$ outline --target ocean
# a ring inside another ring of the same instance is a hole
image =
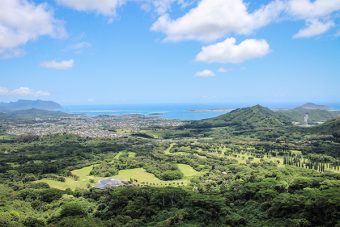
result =
[[[125,105],[81,105],[65,106],[63,110],[65,112],[73,114],[78,114],[88,116],[113,115],[121,116],[122,115],[135,114],[139,114],[147,116],[157,116],[164,119],[193,120],[197,120],[210,118],[218,116],[223,114],[230,110],[255,105],[253,104],[247,104],[233,103],[231,104],[153,104],[141,105],[143,104],[131,105],[133,104]],[[293,108],[302,104],[284,104],[262,104],[264,106],[275,109],[280,109]],[[327,104],[331,109],[336,110],[340,110],[340,104]],[[199,110],[215,110],[213,111],[201,111]]]

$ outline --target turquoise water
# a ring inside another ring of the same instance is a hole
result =
[[[137,105],[100,105],[66,106],[63,111],[74,114],[80,114],[88,116],[111,115],[115,115],[140,114],[148,116],[152,115],[167,119],[192,120],[196,120],[209,118],[218,116],[223,114],[226,112],[193,112],[189,110],[216,109],[233,109],[245,107],[255,105],[253,104],[163,104],[143,105],[139,104]],[[270,108],[293,108],[302,104],[262,104]],[[340,104],[327,104],[333,109],[340,110]]]
[[[118,115],[136,114],[140,114],[148,116],[158,116],[165,119],[193,120],[203,119],[218,116],[226,112],[193,112],[189,110],[201,109],[222,108],[226,108],[226,106],[212,105],[101,105],[99,106],[69,106],[65,107],[64,111],[69,113],[78,114],[83,114],[88,116],[111,115]]]

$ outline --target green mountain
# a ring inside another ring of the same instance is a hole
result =
[[[195,128],[202,128],[225,127],[229,127],[236,130],[254,130],[270,128],[275,128],[287,126],[291,126],[290,119],[280,113],[271,110],[265,107],[258,105],[246,108],[237,109],[228,113],[214,118],[197,121],[191,122],[188,127]]]
[[[58,111],[52,111],[36,109],[27,109],[29,110],[24,110],[14,111],[7,113],[1,113],[0,115],[0,119],[5,120],[35,120],[39,119],[43,120],[52,119],[69,116],[69,114]]]
[[[22,110],[34,109],[49,110],[57,110],[62,109],[62,106],[61,105],[57,103],[52,101],[36,100],[19,100],[15,102],[4,103],[0,103],[0,111],[2,112],[6,112]]]

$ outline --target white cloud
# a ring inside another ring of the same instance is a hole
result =
[[[127,0],[99,0],[101,1],[95,0],[57,0],[58,3],[64,6],[80,11],[92,11],[102,15],[110,17],[114,17],[116,15],[116,11],[118,7],[122,6],[126,1]]]
[[[53,37],[64,37],[66,34],[60,21],[56,20],[53,15],[53,12],[48,8],[47,4],[35,4],[31,1],[25,0],[0,0],[0,57],[6,58],[20,56],[23,52],[19,47],[32,40],[34,40],[41,36],[46,35]]]
[[[215,75],[216,74],[212,71],[207,69],[200,71],[195,74],[196,77],[206,77],[204,78],[209,77],[214,77]]]
[[[240,63],[250,59],[262,57],[266,55],[270,52],[270,48],[268,43],[264,40],[248,39],[245,40],[239,44],[236,44],[236,38],[228,38],[223,41],[218,43],[203,47],[202,48],[200,53],[196,55],[196,60],[201,62],[214,63]]]
[[[40,67],[51,69],[64,70],[72,68],[74,65],[74,61],[75,60],[71,59],[70,60],[56,61],[55,60],[42,62],[40,65],[42,66]]]
[[[193,8],[183,16],[174,20],[167,14],[160,16],[156,22],[152,26],[151,30],[162,32],[167,35],[165,41],[197,40],[204,41],[214,41],[230,33],[243,34],[248,34],[261,27],[265,26],[278,16],[282,11],[284,4],[280,1],[274,1],[252,13],[248,12],[246,4],[241,0],[201,0],[195,8]]]
[[[93,45],[92,44],[88,42],[80,42],[76,43],[70,46],[70,49],[75,50],[79,50],[89,48]]]
[[[294,38],[306,38],[315,36],[323,34],[335,25],[332,21],[324,22],[326,23],[321,22],[318,20],[311,20],[307,22],[307,26],[299,31],[294,35]]]
[[[287,7],[286,9],[288,14],[294,18],[301,19],[306,21],[307,26],[296,33],[293,37],[296,38],[306,38],[310,37],[317,36],[324,33],[336,25],[332,20],[332,14],[340,10],[340,0],[317,0],[313,1],[307,0],[291,0],[287,2]]]
[[[30,88],[26,87],[20,87],[16,89],[11,89],[4,87],[0,87],[0,96],[4,96],[23,97],[38,97],[49,96],[50,94],[49,92],[38,90],[34,90]]]
[[[309,25],[320,31],[326,28],[330,29],[336,13],[340,10],[340,0],[272,0],[267,4],[251,12],[244,0],[201,0],[185,14],[177,18],[172,18],[169,14],[169,9],[175,0],[155,0],[153,4],[158,4],[160,16],[150,29],[153,31],[163,32],[166,36],[165,41],[171,41],[194,40],[209,42],[218,40],[231,34],[235,34],[248,35],[260,28],[263,27],[276,20],[282,15],[294,20],[304,20]],[[320,24],[312,23],[309,21],[318,21]],[[314,31],[316,36],[322,33]],[[324,22],[321,30],[321,21]]]
[[[318,18],[327,16],[336,11],[340,10],[340,0],[316,0],[312,1],[308,0],[290,0],[287,7],[290,14],[295,17],[303,19],[307,19]]]

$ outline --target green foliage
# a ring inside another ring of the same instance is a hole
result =
[[[76,216],[86,216],[87,214],[86,208],[82,206],[84,205],[80,203],[75,201],[71,201],[63,205],[61,209],[60,215],[61,217]]]
[[[338,225],[340,184],[338,150],[339,145],[332,135],[314,134],[313,129],[288,129],[283,136],[275,129],[266,135],[261,129],[268,130],[269,125],[279,125],[272,120],[282,118],[258,107],[245,111],[247,117],[253,116],[252,121],[259,120],[259,125],[242,122],[241,125],[252,128],[252,133],[244,135],[246,130],[237,135],[236,126],[230,125],[225,127],[185,130],[189,137],[185,139],[175,137],[182,134],[178,129],[160,129],[170,133],[174,139],[169,140],[132,137],[113,139],[85,139],[72,135],[57,135],[38,138],[23,138],[0,142],[0,226],[172,226],[334,226]],[[135,185],[102,190],[91,188],[103,176],[111,176],[118,173]],[[62,190],[55,189],[56,184],[63,184]],[[202,130],[195,134],[193,138],[190,130]],[[153,176],[143,182],[139,178]],[[279,137],[268,137],[278,132]],[[235,116],[234,123],[241,119]],[[211,137],[205,138],[203,134]]]

